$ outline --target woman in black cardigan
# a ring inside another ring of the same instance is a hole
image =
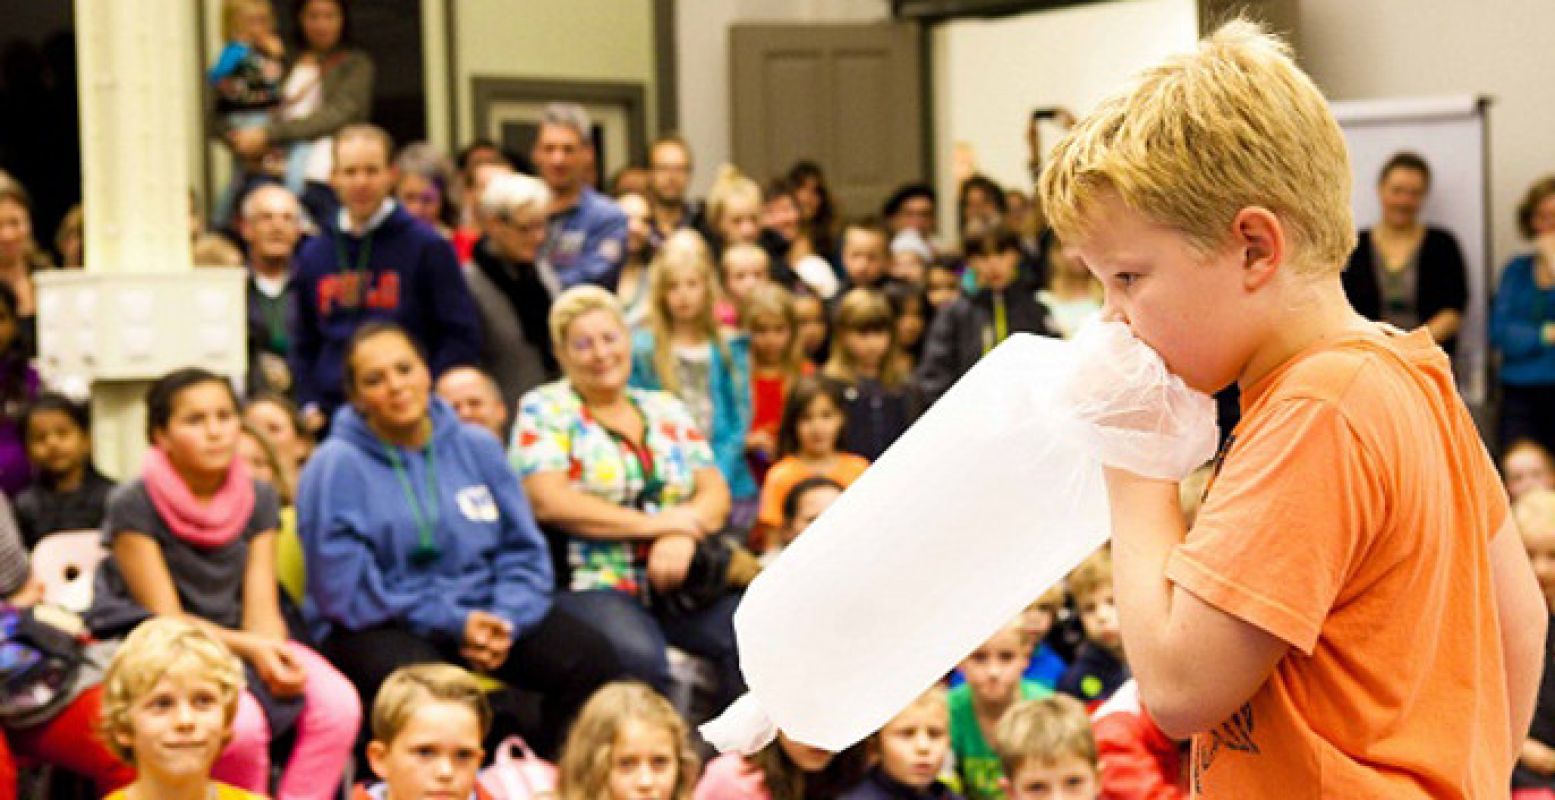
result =
[[[1430,168],[1424,160],[1414,153],[1399,152],[1389,159],[1379,177],[1378,190],[1383,217],[1375,228],[1362,231],[1342,278],[1346,292],[1357,311],[1368,318],[1386,321],[1407,331],[1424,325],[1446,352],[1453,355],[1468,296],[1466,269],[1459,245],[1451,232],[1422,224],[1418,215],[1430,185]]]

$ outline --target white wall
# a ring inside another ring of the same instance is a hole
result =
[[[1025,130],[1033,108],[1064,105],[1082,117],[1093,105],[1123,85],[1135,72],[1168,54],[1192,48],[1197,36],[1197,3],[1193,0],[1129,0],[1057,9],[991,20],[969,19],[938,25],[932,35],[936,183],[941,196],[941,231],[954,232],[953,150],[960,144],[972,150],[979,171],[1008,187],[1031,188]]]
[[[888,0],[677,0],[676,9],[679,132],[690,142],[697,161],[691,192],[704,195],[719,166],[732,158],[731,134],[729,28],[733,24],[752,23],[799,24],[886,21],[891,17]]]
[[[1433,0],[1427,8],[1412,0],[1302,0],[1300,23],[1303,63],[1333,101],[1469,93],[1494,97],[1489,113],[1490,199],[1493,262],[1497,269],[1512,255],[1526,248],[1516,231],[1514,211],[1528,185],[1539,176],[1555,173],[1555,152],[1549,139],[1555,128],[1555,93],[1549,80],[1555,75],[1555,38],[1555,5],[1545,0],[1499,0],[1491,5],[1473,0]]]

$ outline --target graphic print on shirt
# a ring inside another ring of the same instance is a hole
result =
[[[355,309],[364,308],[382,311],[395,311],[400,305],[400,275],[392,270],[370,273],[352,270],[321,276],[317,286],[317,303],[319,316],[325,317],[337,309]]]
[[[1194,749],[1193,768],[1193,783],[1195,796],[1203,792],[1201,782],[1204,774],[1208,772],[1222,748],[1232,751],[1256,756],[1262,753],[1254,738],[1255,724],[1251,702],[1243,704],[1241,708],[1213,731],[1196,738]]]

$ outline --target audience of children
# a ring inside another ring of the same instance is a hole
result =
[[[1102,781],[1098,774],[1098,750],[1089,718],[1080,702],[1064,695],[1054,695],[1046,698],[1024,701],[1011,708],[999,721],[992,740],[1004,774],[1000,784],[1008,800],[1094,800],[1111,796],[1101,791]]]
[[[208,627],[174,616],[158,616],[143,623],[129,634],[107,669],[102,703],[101,736],[109,748],[136,771],[134,782],[108,796],[108,800],[255,800],[267,794],[264,784],[247,791],[212,778],[213,767],[226,746],[238,736],[235,726],[246,684],[243,664]],[[307,794],[282,793],[282,797],[308,796],[329,797],[338,787],[339,775],[333,783],[312,786]]]
[[[1058,691],[1074,696],[1093,708],[1108,698],[1130,675],[1123,653],[1114,598],[1112,564],[1109,550],[1104,546],[1071,573],[1068,579],[1068,590],[1073,600],[1085,633],[1085,639],[1069,669],[1058,684]]]
[[[265,792],[269,781],[270,741],[295,730],[295,742],[279,790],[285,798],[328,797],[344,772],[361,714],[356,692],[331,663],[293,639],[281,610],[275,562],[279,501],[274,487],[254,480],[238,454],[240,431],[238,403],[229,382],[205,370],[191,368],[173,372],[153,384],[147,395],[148,447],[140,477],[116,489],[109,500],[103,535],[112,555],[97,569],[90,623],[100,638],[118,637],[152,614],[190,619],[219,639],[241,658],[251,675],[232,721],[233,743],[216,769],[224,780],[254,792]]]
[[[108,497],[115,484],[99,472],[93,463],[89,413],[86,406],[54,393],[44,393],[28,406],[22,417],[22,431],[34,473],[33,483],[17,496],[15,504],[16,520],[27,548],[35,547],[42,538],[52,533],[99,528],[105,516]]]
[[[808,477],[825,476],[845,488],[860,476],[870,465],[862,456],[840,450],[848,422],[841,393],[835,384],[808,376],[796,381],[784,407],[778,442],[779,461],[769,471],[762,491],[761,504],[752,538],[753,546],[760,551],[783,524],[783,507],[793,487]]]
[[[1005,776],[993,744],[1000,718],[1019,702],[1051,695],[1052,690],[1023,677],[1034,645],[1026,636],[1021,619],[1013,619],[965,658],[959,667],[966,682],[948,693],[951,745],[962,788],[969,800],[1002,800],[1004,796],[1001,782]]]

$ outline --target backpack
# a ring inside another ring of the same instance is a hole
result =
[[[539,758],[520,737],[510,736],[497,747],[492,765],[480,771],[478,786],[494,800],[552,800],[556,799],[557,770],[555,766]]]
[[[25,608],[0,603],[0,723],[19,726],[34,724],[49,719],[71,700],[75,681],[83,662],[81,637],[82,624],[78,616],[52,606],[43,605]]]

